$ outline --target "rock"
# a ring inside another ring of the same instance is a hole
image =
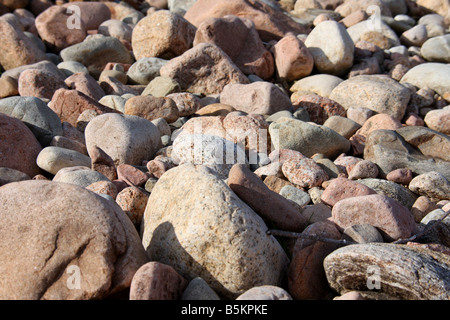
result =
[[[39,15],[36,17],[35,24],[39,35],[49,49],[54,53],[58,53],[65,48],[82,42],[87,37],[87,29],[85,23],[80,19],[79,23],[75,29],[70,27],[74,19],[73,13],[69,12],[66,8],[59,6],[51,6]]]
[[[0,99],[6,98],[7,97],[19,95],[18,86],[18,84],[16,80],[9,76],[2,76],[4,77],[0,77]]]
[[[67,167],[60,169],[54,177],[52,181],[55,182],[59,182],[77,185],[85,188],[93,183],[100,181],[109,181],[105,176],[98,172],[90,169],[89,167],[81,166],[73,166],[71,167]]]
[[[98,114],[111,113],[118,112],[99,103],[95,100],[89,97],[77,90],[58,89],[55,93],[51,101],[48,105],[56,114],[61,120],[61,122],[67,122],[76,127],[78,118],[84,111],[89,110],[94,110]]]
[[[282,171],[284,175],[290,182],[303,188],[310,188],[319,186],[325,181],[329,179],[328,174],[318,165],[311,159],[306,158],[298,161],[285,161],[282,166]]]
[[[235,193],[266,221],[269,221],[279,228],[284,230],[297,231],[302,231],[306,222],[294,206],[282,196],[270,190],[259,177],[243,165],[236,164],[231,168],[227,184]]]
[[[171,135],[171,129],[169,125],[165,119],[163,118],[158,118],[152,121],[152,123],[157,127],[160,132],[161,136],[167,135]]]
[[[97,101],[101,100],[105,95],[104,91],[94,78],[87,73],[82,72],[78,72],[70,76],[65,79],[65,83],[70,89],[79,91],[83,93],[87,96]]]
[[[421,47],[427,40],[427,30],[425,26],[425,25],[418,24],[418,25],[406,31],[401,35],[400,39],[402,43],[409,47],[412,46],[416,46]]]
[[[295,108],[300,107],[305,109],[308,112],[310,120],[311,121],[321,125],[324,124],[327,119],[332,116],[346,116],[346,111],[341,105],[330,99],[313,94],[307,94],[291,100]]]
[[[235,298],[247,290],[256,286],[267,285],[279,286],[283,272],[287,266],[288,260],[282,248],[274,238],[265,234],[267,227],[261,218],[243,202],[214,174],[205,167],[186,164],[173,169],[162,176],[152,190],[141,227],[142,241],[150,260],[170,265],[181,275],[187,279],[202,277],[214,291],[227,298]],[[191,219],[185,220],[185,210],[190,212]],[[193,193],[189,191],[194,185],[197,192]],[[196,221],[195,225],[191,225],[188,221]],[[244,260],[247,268],[241,268]],[[194,231],[197,237],[191,236]],[[203,208],[209,208],[206,212]]]
[[[374,190],[378,193],[389,197],[397,201],[404,206],[409,209],[411,208],[417,197],[417,196],[405,187],[399,184],[389,181],[382,179],[368,178],[358,180],[358,182],[365,185]]]
[[[45,53],[39,49],[37,45],[31,40],[20,30],[15,29],[11,24],[4,20],[0,19],[0,41],[2,44],[3,49],[0,53],[0,65],[6,70],[7,70],[26,65],[33,64],[46,59]]]
[[[375,18],[371,18],[375,20],[369,20],[360,22],[348,28],[347,31],[354,43],[356,43],[361,40],[367,41],[372,43],[376,45],[382,49],[389,49],[393,47],[401,45],[401,43],[397,35],[394,30],[392,30],[390,26],[383,21],[379,21]]]
[[[343,75],[353,64],[353,60],[354,44],[346,30],[343,26],[334,21],[324,21],[314,28],[312,32],[308,36],[305,42],[306,46],[314,58],[314,65],[320,73],[326,73],[334,75]]]
[[[285,186],[289,185],[295,187],[295,185],[286,180],[280,178],[275,175],[268,175],[264,178],[264,182],[268,188],[278,194],[280,193],[281,189]]]
[[[220,97],[220,103],[229,105],[240,111],[243,111],[247,113],[254,113],[264,115],[269,115],[282,110],[288,110],[292,105],[289,97],[282,92],[276,85],[268,82],[256,82],[249,84],[229,84],[224,87]]]
[[[186,11],[190,9],[197,0],[181,0],[183,1],[177,0],[167,0],[167,5],[170,11],[178,14],[182,16],[186,13]]]
[[[76,61],[86,66],[93,77],[98,78],[100,74],[108,63],[112,61],[118,63],[131,64],[133,61],[131,54],[117,38],[111,37],[100,37],[96,38],[87,39],[81,43],[70,46],[61,51],[60,54],[63,61]]]
[[[292,298],[288,292],[281,288],[276,286],[264,285],[266,286],[255,287],[248,290],[236,298],[236,300],[260,300],[258,301],[264,300],[268,301],[269,300],[292,300]]]
[[[50,146],[43,149],[39,154],[36,161],[38,166],[42,169],[54,175],[62,168],[80,166],[90,167],[91,159],[87,156],[78,152],[68,149],[57,147]]]
[[[129,81],[132,84],[148,85],[154,78],[160,75],[160,71],[161,67],[165,65],[168,61],[160,58],[152,57],[144,58],[139,60],[132,65],[128,71],[127,74]]]
[[[431,200],[436,202],[440,200],[450,200],[450,182],[441,174],[435,171],[432,171],[419,175],[412,179],[409,185],[409,189],[416,194],[429,197]]]
[[[257,30],[262,41],[278,40],[289,32],[296,34],[301,34],[308,33],[308,29],[302,25],[297,23],[292,19],[281,11],[274,8],[260,1],[250,0],[233,0],[222,3],[212,0],[198,0],[186,13],[184,17],[190,22],[197,27],[204,21],[211,17],[218,18],[228,15],[235,15],[244,18],[251,19],[255,24]]]
[[[402,126],[401,121],[396,118],[390,115],[384,113],[380,113],[373,116],[368,119],[358,131],[357,134],[366,137],[373,131],[382,129],[389,130],[395,130],[403,127]]]
[[[208,95],[221,93],[224,87],[230,83],[238,83],[245,84],[250,83],[248,79],[222,50],[213,44],[202,43],[185,52],[184,54],[171,60],[160,69],[161,76],[169,77],[175,80],[180,84],[181,90],[196,94],[201,94]],[[205,67],[211,71],[204,74]]]
[[[135,95],[139,95],[140,91],[137,90],[131,87],[132,86],[125,85],[118,79],[114,77],[107,75],[105,76],[101,76],[99,80],[100,85],[104,91],[106,95],[111,95],[122,96],[128,94]],[[124,72],[121,76],[125,76]]]
[[[400,83],[409,83],[419,88],[427,88],[433,90],[441,96],[444,97],[448,97],[450,94],[450,87],[448,84],[450,80],[450,66],[447,64],[433,62],[428,63],[423,63],[412,68],[401,78]]]
[[[326,256],[334,251],[337,247],[337,245],[323,242],[298,239],[295,243],[292,259],[288,272],[288,289],[294,299],[302,300],[307,299],[325,299],[330,295],[331,291],[327,281],[323,267],[323,262]],[[308,226],[302,234],[309,235],[313,234],[328,238],[339,240],[341,238],[341,234],[333,223],[328,221],[321,221]]]
[[[443,221],[441,222],[447,225],[450,223],[450,220],[447,215],[447,214],[448,213],[441,209],[435,209],[427,214],[420,222],[422,225],[426,225],[433,221]]]
[[[41,100],[34,97],[12,97],[0,100],[0,112],[12,117],[14,117],[22,121],[28,127],[38,140],[42,146],[47,146],[54,136],[61,135],[63,134],[60,118]]]
[[[392,171],[387,174],[386,179],[389,181],[399,184],[404,185],[408,185],[412,179],[413,175],[411,170],[407,168],[401,168]]]
[[[114,37],[120,40],[125,46],[131,50],[132,48],[131,44],[132,40],[132,36],[133,28],[125,22],[111,19],[112,20],[107,20],[102,23],[98,28],[98,33],[105,36]]]
[[[148,195],[135,186],[131,186],[125,188],[118,193],[116,198],[116,202],[119,206],[126,214],[134,225],[136,226],[138,230],[141,223],[148,200]]]
[[[448,255],[431,250],[415,248],[409,246],[383,243],[383,244],[370,243],[346,246],[335,251],[325,258],[324,263],[325,270],[329,284],[334,290],[341,292],[363,288],[367,288],[367,284],[380,286],[379,292],[386,294],[392,299],[437,300],[448,299],[448,289],[449,284],[448,273],[449,268]]]
[[[342,82],[344,81],[336,76],[325,74],[319,74],[315,75],[312,75],[297,81],[291,86],[290,90],[291,92],[304,91],[309,91],[317,94],[323,97],[328,98],[334,88]]]
[[[152,174],[155,177],[159,179],[164,173],[176,166],[171,158],[168,157],[158,156],[155,159],[148,162],[147,165],[148,172]]]
[[[93,2],[74,1],[63,5],[63,7],[67,8],[73,5],[77,6],[79,8],[81,21],[86,25],[86,30],[97,30],[103,22],[111,19],[111,12],[107,6],[103,3]]]
[[[367,178],[375,178],[378,176],[379,170],[378,172],[378,167],[373,162],[366,160],[362,160],[356,164],[350,172],[348,178],[351,180],[355,180]]]
[[[182,296],[182,300],[199,300],[203,301],[208,300],[220,300],[219,296],[217,295],[201,277],[197,277],[192,279],[187,286],[183,292]]]
[[[269,80],[273,76],[274,70],[274,60],[271,53],[265,48],[252,21],[248,19],[232,15],[228,15],[221,18],[211,18],[204,21],[198,26],[193,44],[195,46],[200,43],[210,43],[214,44],[223,50],[231,59],[243,73],[247,75],[252,74],[256,75],[263,79]]]
[[[412,93],[405,87],[400,84],[396,81],[380,75],[363,75],[354,77],[343,82],[334,89],[330,95],[330,98],[343,106],[346,110],[353,106],[357,100],[359,106],[372,110],[378,113],[385,113],[399,120],[403,118]]]
[[[117,175],[116,166],[113,159],[100,148],[96,145],[92,145],[88,152],[91,159],[91,169],[96,171],[102,174],[107,177],[110,181],[117,180]]]
[[[343,231],[344,238],[346,238],[351,241],[359,243],[367,243],[380,242],[384,242],[383,238],[376,228],[371,225],[367,224],[362,224],[360,225],[354,225],[347,228]]]
[[[348,28],[362,21],[367,20],[368,16],[368,14],[363,10],[358,10],[351,13],[344,18],[340,21],[339,22],[345,26],[347,28]]]
[[[448,11],[450,7],[447,1],[439,0],[418,0],[417,3],[420,7],[423,7],[433,12],[435,12],[444,17],[447,24],[448,26],[449,20]]]
[[[0,167],[6,167],[20,171],[32,177],[42,172],[36,164],[36,159],[42,148],[41,146],[33,134],[23,122],[16,118],[10,117],[5,114],[0,114],[0,137],[2,137],[0,145]]]
[[[329,184],[325,189],[320,198],[321,202],[322,202],[332,207],[341,200],[353,197],[363,196],[367,195],[376,194],[376,191],[369,187],[357,182],[349,180],[345,178],[338,178],[331,180]]]
[[[172,99],[175,103],[179,112],[178,112],[180,117],[190,116],[194,114],[203,107],[199,98],[195,95],[185,92],[181,92],[179,93],[173,93],[166,96],[168,98]]]
[[[0,187],[9,183],[23,181],[27,180],[31,180],[31,177],[30,177],[26,174],[20,171],[13,169],[4,167],[0,167]]]
[[[347,110],[347,118],[357,123],[361,126],[370,118],[375,115],[374,111],[364,107],[356,107],[350,106]]]
[[[118,192],[117,188],[112,182],[108,181],[97,181],[99,182],[95,182],[85,188],[100,195],[106,195],[111,196],[112,199],[115,200],[117,196]]]
[[[58,69],[64,74],[65,78],[72,76],[72,75],[78,73],[82,73],[80,72],[87,74],[89,73],[88,69],[83,65],[81,63],[74,61],[67,61],[65,62],[60,62],[57,66]]]
[[[279,192],[281,196],[296,203],[301,207],[303,207],[307,205],[311,200],[309,194],[295,187],[290,185],[286,185]]]
[[[65,79],[65,76],[63,72],[57,68],[55,64],[49,61],[41,61],[39,62],[27,65],[22,65],[18,67],[5,71],[2,75],[2,78],[8,76],[12,78],[17,82],[22,72],[28,69],[36,69],[45,71],[53,73],[55,77],[61,78],[61,80]]]
[[[430,62],[435,62],[450,63],[450,35],[443,35],[428,39],[422,46],[420,52],[424,59]],[[425,29],[425,25],[418,25],[421,26]]]
[[[161,146],[161,139],[159,131],[151,122],[138,116],[122,115],[110,113],[97,116],[97,117],[90,121],[85,131],[86,140],[86,144],[89,154],[92,146],[96,145],[105,151],[113,160],[116,166],[124,163],[132,165],[141,165],[142,161],[151,159]]]
[[[125,108],[125,115],[131,115],[138,116],[151,121],[161,118],[165,119],[169,123],[176,121],[178,118],[179,112],[177,107],[175,103],[172,99],[168,98],[151,96],[137,96],[130,99],[126,101]]]
[[[118,179],[127,183],[128,185],[133,186],[139,187],[144,185],[148,179],[149,178],[146,173],[133,166],[126,164],[121,164],[117,167],[117,171]]]
[[[130,300],[178,300],[181,296],[188,283],[184,278],[180,275],[170,266],[155,261],[151,261],[140,267],[134,276],[130,288]]]
[[[51,100],[55,92],[59,89],[67,89],[67,87],[64,82],[64,81],[54,76],[54,74],[46,71],[33,69],[29,69],[22,72],[19,78],[18,83],[18,91],[21,96],[33,96],[42,99],[46,99]]]
[[[360,292],[356,291],[350,291],[346,293],[345,293],[340,296],[333,298],[333,300],[351,300],[349,301],[358,300],[366,300]]]
[[[2,236],[1,280],[2,284],[0,295],[3,299],[38,299],[49,300],[102,299],[129,287],[134,274],[147,260],[137,232],[118,207],[89,191],[77,186],[46,181],[25,181],[2,187],[0,192]],[[31,225],[29,219],[34,220]],[[22,230],[20,234],[15,231]]]
[[[387,16],[391,16],[392,13],[387,5],[381,0],[362,0],[364,1],[356,0],[346,0],[343,4],[339,5],[336,10],[341,16],[345,17],[356,11],[363,10],[361,11],[366,11],[372,6],[377,6],[381,14]]]
[[[161,10],[153,13],[139,21],[133,30],[132,39],[132,45],[136,60],[149,57],[156,57],[164,59],[171,59],[180,55],[192,47],[196,29],[193,25],[180,16],[165,10]]]
[[[426,156],[406,142],[401,135],[394,131],[386,130],[376,130],[369,135],[366,141],[366,146],[364,152],[364,159],[371,161],[377,164],[380,170],[381,177],[396,169],[403,168],[408,168],[416,175],[432,171],[438,171],[448,179],[450,178],[450,174],[448,162],[434,157]]]
[[[308,157],[310,157],[317,153],[321,153],[329,158],[333,158],[340,154],[348,151],[350,147],[349,141],[334,131],[324,126],[313,125],[299,120],[287,120],[285,121],[277,123],[272,123],[269,127],[270,136],[276,150],[277,149],[289,149],[298,151]]]
[[[142,93],[143,96],[151,95],[155,97],[164,97],[170,94],[180,92],[180,86],[178,82],[168,77],[157,76],[150,82]]]
[[[437,110],[433,110],[427,113],[424,120],[426,125],[430,128],[439,132],[443,133],[447,135],[450,135],[450,107],[445,107],[445,108]]]
[[[356,122],[348,118],[337,115],[336,115],[329,116],[323,124],[323,125],[335,131],[347,139],[350,139],[356,132],[361,126]]]
[[[413,218],[408,209],[395,200],[386,196],[377,194],[354,197],[341,200],[334,205],[332,211],[332,219],[339,227],[344,229],[350,226],[358,224],[369,224],[379,229],[383,236],[387,241],[396,240],[403,238],[408,238],[417,233],[417,228]]]
[[[206,106],[202,108],[195,113],[196,116],[225,116],[229,113],[237,110],[231,106],[225,104],[219,103],[214,103]]]
[[[414,203],[411,209],[411,212],[416,222],[416,223],[420,223],[423,218],[429,213],[434,210],[438,209],[438,206],[429,199],[429,198],[425,196],[421,196],[417,198],[417,199]]]

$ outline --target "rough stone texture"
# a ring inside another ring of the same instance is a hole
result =
[[[406,88],[393,79],[378,75],[364,75],[354,77],[343,82],[332,91],[330,98],[342,105],[345,109],[349,109],[350,107],[355,105],[355,101],[358,101],[358,106],[370,109],[378,113],[385,113],[400,120],[402,119],[411,96],[411,92]]]
[[[382,129],[389,130],[395,130],[403,127],[402,126],[401,121],[396,118],[390,115],[384,113],[380,113],[373,116],[369,118],[357,132],[360,135],[366,137],[373,131]]]
[[[285,290],[279,287],[267,285],[265,286],[255,287],[248,290],[235,299],[238,300],[259,300],[259,301],[263,300],[267,301],[274,300],[292,300],[291,295]]]
[[[266,221],[270,221],[278,228],[285,230],[295,231],[299,232],[303,230],[306,222],[295,207],[286,199],[282,196],[270,190],[258,176],[250,171],[245,165],[236,164],[231,168],[227,183],[230,188],[257,213]]]
[[[273,76],[274,70],[274,60],[272,55],[264,46],[258,34],[254,24],[250,19],[243,18],[232,15],[229,15],[222,18],[211,18],[204,21],[198,27],[193,44],[194,46],[200,43],[213,43],[222,49],[238,67],[243,73],[256,75],[263,79],[269,79]]]
[[[182,17],[165,10],[160,10],[151,14],[139,21],[133,30],[132,39],[132,45],[136,60],[149,57],[156,57],[164,59],[171,59],[182,54],[186,51],[191,48],[195,36],[196,28]]]
[[[406,168],[402,168],[391,171],[387,174],[386,179],[393,182],[403,185],[408,185],[412,179],[413,175],[411,170]]]
[[[178,93],[173,93],[166,96],[168,98],[172,99],[175,103],[179,112],[178,111],[178,116],[181,117],[190,116],[196,113],[199,109],[203,108],[199,97],[190,93],[184,92]]]
[[[362,160],[356,164],[350,172],[348,178],[351,180],[355,180],[367,178],[377,178],[379,171],[377,166],[373,162],[366,160]]]
[[[292,105],[289,97],[282,92],[277,86],[269,82],[257,82],[249,84],[229,84],[224,87],[220,97],[220,103],[229,105],[233,107],[237,110],[243,111],[247,113],[254,113],[264,115],[269,115],[284,110],[288,110]]]
[[[376,191],[364,185],[354,181],[344,178],[337,178],[332,180],[331,180],[329,184],[325,189],[320,198],[322,202],[332,207],[338,202],[343,199],[358,196],[368,195],[372,194],[376,194]]]
[[[86,145],[89,153],[94,144],[105,151],[113,160],[116,166],[123,163],[134,165],[141,165],[142,161],[152,159],[157,150],[161,148],[161,140],[159,130],[148,120],[135,116],[114,114],[114,113],[98,115],[97,117],[90,121],[85,131],[86,141]]]
[[[374,271],[379,271],[377,279],[380,283],[380,292],[392,298],[411,300],[444,300],[449,299],[450,276],[450,263],[448,255],[435,251],[403,245],[385,244],[377,244],[371,243],[346,246],[335,251],[325,258],[324,265],[327,278],[331,287],[341,293],[353,290],[367,290],[367,279],[369,275],[375,279]],[[370,266],[376,266],[380,269],[374,269],[368,274]]]
[[[371,19],[369,23],[365,21],[360,22],[348,28],[347,31],[354,43],[357,43],[361,40],[373,43],[382,49],[388,49],[397,46],[402,45],[395,31],[391,29],[391,27],[382,20],[378,22],[374,17],[375,21]]]
[[[251,288],[263,285],[280,285],[282,275],[288,263],[288,258],[275,238],[264,234],[267,228],[262,219],[233,193],[224,182],[219,179],[204,166],[197,166],[186,164],[173,169],[164,174],[152,190],[141,227],[142,242],[150,260],[168,264],[187,280],[200,276],[218,293],[228,298],[234,298]],[[190,212],[190,219],[186,219],[185,212]],[[194,186],[196,192],[191,191]],[[242,268],[243,263],[246,267]]]
[[[147,260],[136,230],[118,207],[89,191],[77,186],[46,181],[25,181],[8,185],[0,189],[1,248],[0,277],[0,295],[2,299],[61,300],[86,299],[101,299],[129,287],[134,274]],[[71,286],[77,286],[74,276],[78,270],[80,277],[79,290],[70,290]]]
[[[282,171],[284,175],[290,182],[303,188],[310,188],[320,186],[325,181],[329,179],[328,175],[315,161],[311,159],[306,158],[298,161],[293,161],[289,160],[284,162],[282,166]]]
[[[223,17],[227,15],[236,15],[245,18],[251,19],[254,23],[261,39],[266,42],[273,40],[278,40],[289,32],[300,34],[308,33],[308,28],[297,23],[281,11],[273,8],[262,1],[248,0],[232,0],[225,2],[218,2],[214,0],[198,0],[186,13],[185,18],[197,27],[205,20],[212,17],[217,18]]]
[[[419,175],[412,179],[409,185],[409,189],[415,193],[419,195],[425,196],[429,197],[432,201],[446,200],[450,200],[450,183],[444,176],[439,173],[434,171],[432,171]]]
[[[93,183],[86,187],[86,189],[96,193],[100,195],[107,195],[111,196],[111,198],[115,200],[117,196],[118,192],[117,188],[112,182],[108,181],[99,181]]]
[[[160,75],[160,71],[161,67],[167,63],[167,60],[159,58],[153,57],[148,58],[144,58],[137,61],[131,66],[127,73],[128,81],[132,84],[148,85],[154,78]]]
[[[332,211],[332,219],[339,227],[344,229],[350,226],[358,224],[369,224],[378,228],[385,239],[390,240],[394,239],[407,238],[417,233],[417,227],[411,214],[407,208],[403,206],[393,199],[383,195],[375,194],[348,198],[341,200],[334,205]]]
[[[356,122],[352,120],[345,117],[337,116],[330,116],[324,123],[323,125],[335,131],[344,137],[348,139],[352,137],[361,126]]]
[[[313,57],[315,66],[320,73],[325,73],[335,75],[343,75],[353,64],[354,43],[347,32],[344,26],[335,21],[324,21],[314,28],[313,30],[306,39],[305,44]]]
[[[47,99],[50,100],[58,89],[67,89],[67,87],[64,82],[64,81],[54,76],[54,74],[46,71],[34,69],[30,69],[22,72],[19,78],[18,83],[18,88],[20,96],[31,96],[43,99]]]
[[[296,187],[291,185],[286,185],[280,190],[279,194],[286,198],[287,199],[294,202],[300,206],[301,207],[303,207],[310,203],[311,199],[308,193],[303,191]]]
[[[102,174],[107,177],[110,181],[117,180],[117,173],[115,164],[113,159],[100,148],[95,144],[90,147],[88,153],[91,159],[91,169],[96,171]]]
[[[185,52],[180,56],[172,59],[160,69],[161,76],[166,76],[175,80],[179,83],[182,90],[192,93],[208,95],[221,93],[224,87],[230,83],[240,83],[244,84],[249,83],[248,79],[222,50],[214,44],[202,43]],[[210,71],[205,72],[206,68]]]
[[[134,276],[130,288],[130,300],[178,300],[181,296],[188,283],[185,279],[181,276],[170,266],[157,262],[152,261],[147,263],[139,268],[139,269]]]
[[[135,97],[129,98],[125,104],[125,114],[137,116],[141,117],[150,121],[155,120],[159,118],[163,118],[169,123],[175,122],[178,118],[179,114],[178,108],[173,100],[169,98],[150,96],[137,96]]]
[[[116,202],[119,206],[126,214],[131,221],[137,228],[138,230],[141,223],[148,200],[148,195],[137,187],[131,186],[125,188],[118,193],[116,198]]]
[[[346,117],[346,110],[338,103],[334,101],[327,98],[317,95],[305,94],[307,95],[302,95],[297,98],[292,99],[292,103],[294,106],[294,108],[304,108],[308,112],[310,120],[311,121],[321,125],[324,124],[327,119],[332,116],[339,116]]]
[[[104,90],[101,87],[95,80],[93,77],[86,73],[82,72],[77,72],[65,79],[65,84],[71,89],[79,91],[83,93],[93,99],[97,101],[101,100],[105,94]]]
[[[111,12],[107,5],[103,3],[95,2],[73,1],[62,6],[66,8],[72,5],[76,5],[80,10],[80,16],[81,20],[86,26],[86,30],[97,30],[102,23],[107,20],[111,19]]]

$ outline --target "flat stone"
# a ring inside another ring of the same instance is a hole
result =
[[[91,159],[87,156],[73,150],[58,147],[50,146],[43,149],[39,154],[36,161],[38,166],[42,169],[54,175],[62,168],[80,166],[90,167]]]

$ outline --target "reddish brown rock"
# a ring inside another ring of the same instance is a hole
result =
[[[351,156],[344,156],[346,155],[335,158],[337,159],[333,162],[339,169],[340,167],[345,169],[344,171],[348,174],[358,162],[362,161],[363,159],[357,157]]]
[[[368,119],[364,124],[357,132],[357,134],[367,137],[370,133],[376,130],[386,129],[387,130],[395,130],[401,128],[402,126],[401,122],[397,119],[387,114],[381,113],[373,116]]]
[[[411,213],[413,216],[415,221],[418,223],[430,212],[434,210],[439,208],[439,206],[430,200],[427,196],[421,196],[416,199],[411,209]]]
[[[166,96],[174,101],[177,106],[179,112],[178,113],[179,117],[190,116],[194,114],[203,107],[200,100],[197,96],[187,92],[182,92],[178,93],[173,93]]]
[[[47,99],[51,99],[56,91],[60,89],[67,89],[67,87],[62,79],[58,78],[52,73],[43,70],[35,69],[27,69],[21,73],[18,82],[18,91],[21,96],[30,96]]]
[[[207,95],[216,94],[220,94],[226,85],[232,83],[240,83],[245,84],[250,83],[248,79],[237,67],[232,61],[220,48],[215,45],[206,43],[202,43],[185,52],[180,56],[172,59],[160,69],[160,75],[171,78],[178,82],[182,90],[190,93]]]
[[[108,76],[109,75],[104,75],[100,79],[99,78],[100,86],[104,91],[107,95],[116,95],[121,96],[126,94],[139,95],[140,93],[141,92],[132,87],[124,84],[119,80],[114,77]]]
[[[86,187],[86,189],[87,189],[98,194],[108,195],[112,197],[114,199],[116,199],[118,192],[116,185],[109,181],[97,181]]]
[[[410,114],[406,116],[405,125],[410,126],[425,126],[425,122],[424,121],[419,115],[415,114]]]
[[[304,43],[293,34],[289,34],[284,37],[271,49],[274,56],[277,73],[279,78],[284,79],[290,82],[310,75],[314,66],[314,61],[313,57]]]
[[[318,124],[324,124],[327,119],[332,116],[339,116],[346,117],[346,110],[338,103],[328,98],[313,94],[308,94],[306,95],[302,95],[293,100],[292,103],[295,109],[300,107],[305,109],[309,113],[310,120]]]
[[[169,98],[164,97],[144,96],[137,96],[135,97],[129,98],[125,104],[125,114],[139,116],[146,119],[150,121],[160,118],[163,118],[169,123],[175,122],[178,119],[179,113],[177,106],[173,100]]]
[[[321,186],[323,182],[329,179],[328,175],[314,160],[307,158],[296,161],[285,161],[282,166],[282,171],[286,178],[291,182],[303,188],[310,188],[314,187]]]
[[[407,168],[399,168],[388,173],[386,177],[387,180],[400,184],[408,186],[413,177],[413,174],[411,170]]]
[[[77,120],[81,113],[86,110],[95,110],[98,114],[111,113],[118,113],[118,111],[114,110],[99,103],[91,98],[80,92],[76,90],[59,89],[55,93],[51,101],[48,106],[59,116],[62,122],[68,122],[73,126],[77,126]]]
[[[95,100],[99,101],[105,94],[104,90],[100,86],[94,78],[90,75],[83,72],[79,72],[72,75],[65,79],[65,83],[67,87],[73,90],[77,90],[83,93],[87,96]]]
[[[135,186],[130,186],[121,190],[117,195],[115,199],[120,208],[125,212],[130,219],[133,224],[139,229],[142,219],[148,200],[148,195]]]
[[[36,163],[36,159],[42,148],[38,141],[30,130],[22,121],[4,114],[0,113],[0,167],[6,167],[20,171],[31,177],[41,173],[41,171]]]
[[[274,61],[271,53],[267,51],[259,37],[254,24],[251,20],[231,15],[220,18],[211,18],[204,21],[198,26],[193,45],[205,42],[214,44],[221,48],[232,60],[238,66],[240,70],[246,74],[254,74],[263,79],[270,79],[274,72]]]
[[[268,175],[264,180],[264,182],[269,189],[279,194],[282,188],[287,185],[290,185],[295,187],[295,185],[286,180],[283,179],[273,175]]]
[[[346,28],[348,28],[358,23],[367,19],[368,17],[367,13],[365,11],[361,10],[358,10],[353,12],[340,21],[339,22],[343,24]]]
[[[132,280],[130,288],[130,300],[178,300],[181,296],[188,283],[188,282],[171,267],[167,265],[154,261],[153,262],[149,262],[138,269]]]
[[[131,186],[137,186],[135,187],[143,186],[148,179],[149,178],[146,173],[138,169],[133,166],[126,164],[121,164],[117,167],[117,171],[118,179],[126,182]]]
[[[228,185],[238,196],[258,213],[262,218],[272,222],[280,229],[294,231],[302,231],[305,226],[306,221],[296,208],[286,199],[280,195],[270,190],[258,176],[250,171],[245,165],[236,164],[231,168],[228,179]]]
[[[157,156],[152,160],[147,163],[147,168],[149,172],[150,173],[154,176],[159,179],[165,172],[175,167],[175,164],[174,164],[172,159],[168,157],[161,156]]]
[[[348,198],[341,200],[334,205],[332,211],[332,220],[341,228],[346,228],[358,224],[369,224],[379,229],[386,241],[397,240],[403,238],[408,238],[417,233],[417,228],[413,217],[409,210],[393,199],[383,195],[375,194]]]
[[[293,161],[298,161],[307,158],[306,156],[305,156],[301,153],[297,151],[289,149],[279,149],[272,151],[269,155],[269,159],[273,162],[280,162],[281,164],[288,160]]]
[[[310,31],[305,27],[299,24],[290,18],[281,11],[273,8],[262,1],[248,0],[230,0],[226,1],[206,0],[199,0],[187,11],[184,17],[197,27],[204,21],[212,17],[217,18],[223,17],[227,15],[234,15],[250,19],[254,22],[262,41],[278,40],[290,31],[296,34],[306,34]]]
[[[333,244],[317,241],[298,239],[295,244],[292,258],[288,272],[288,289],[293,298],[299,300],[316,299],[324,299],[329,297],[332,291],[328,284],[323,264],[325,257],[339,247],[335,244]],[[341,234],[335,224],[329,221],[320,221],[309,226],[304,230],[302,234],[313,235],[317,235],[326,238],[340,240]]]
[[[344,178],[337,178],[332,180],[322,194],[320,198],[322,202],[332,207],[338,202],[343,199],[360,196],[366,195],[377,194],[374,190],[360,183]]]
[[[197,116],[225,116],[229,113],[237,110],[231,106],[225,104],[219,103],[215,103],[206,106],[198,110],[195,114]]]
[[[102,174],[107,177],[110,181],[117,180],[117,173],[115,164],[112,158],[107,154],[99,147],[95,145],[95,146],[91,147],[88,153],[91,159],[91,169],[96,171]]]
[[[107,6],[103,3],[99,2],[92,2],[74,1],[69,2],[63,5],[64,8],[75,5],[79,8],[81,21],[85,24],[87,30],[97,30],[102,23],[107,20],[111,19],[111,12]]]
[[[85,144],[73,139],[68,138],[63,136],[54,136],[50,142],[50,146],[52,146],[64,148],[76,151],[83,154],[88,155],[87,150]]]
[[[363,179],[368,178],[375,178],[377,177],[379,172],[378,168],[376,164],[368,160],[363,160],[355,164],[355,165],[349,173],[348,178],[351,180]]]
[[[81,42],[86,38],[87,34],[86,26],[80,18],[79,25],[75,28],[68,28],[69,25],[73,19],[73,13],[69,13],[66,8],[59,6],[51,6],[39,15],[36,18],[35,22],[39,35],[49,49],[57,54],[63,49],[67,47]]]

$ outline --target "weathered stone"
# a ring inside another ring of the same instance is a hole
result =
[[[59,182],[77,185],[85,188],[93,183],[100,181],[109,181],[104,175],[96,171],[92,170],[88,167],[82,166],[74,166],[62,168],[58,171],[52,180],[54,182]]]
[[[310,188],[319,186],[325,181],[329,179],[328,175],[315,161],[311,159],[306,158],[298,161],[293,161],[289,160],[284,162],[282,166],[282,171],[285,176],[290,182],[299,186],[303,188]]]
[[[320,198],[322,202],[332,207],[341,200],[352,197],[365,195],[376,194],[376,191],[364,185],[357,182],[352,181],[345,178],[338,178],[331,180],[329,185],[325,189]]]
[[[220,298],[209,286],[201,277],[196,277],[190,281],[185,290],[183,291],[182,300],[203,300],[201,301],[210,300],[220,300]]]
[[[450,182],[441,174],[435,171],[432,171],[419,175],[412,179],[409,185],[409,189],[415,193],[421,195],[429,197],[433,201],[446,200],[450,200]]]
[[[174,101],[169,98],[150,96],[138,96],[130,99],[126,101],[125,108],[125,114],[130,115],[138,116],[150,121],[155,120],[159,118],[163,118],[169,123],[176,121],[178,118],[179,112]]]
[[[42,169],[54,175],[61,169],[67,167],[81,166],[85,166],[89,167],[91,163],[91,159],[87,156],[73,150],[58,147],[50,146],[43,149],[39,154],[36,160],[37,165]]]
[[[316,95],[307,94],[291,100],[293,105],[294,105],[294,109],[299,107],[303,108],[308,112],[310,120],[311,121],[321,125],[323,125],[328,118],[332,116],[339,116],[346,117],[346,110],[338,103],[334,101],[327,98]]]

